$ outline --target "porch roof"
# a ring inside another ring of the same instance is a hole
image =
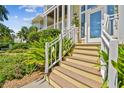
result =
[[[32,24],[35,23],[33,24],[38,23],[43,24],[43,17],[41,13],[40,15],[36,16],[32,21]]]

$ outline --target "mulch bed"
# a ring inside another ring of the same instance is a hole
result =
[[[22,79],[18,80],[17,79],[10,81],[6,81],[4,85],[3,84],[3,88],[18,88],[23,86],[34,81],[35,80],[41,78],[43,78],[43,72],[37,71],[38,72],[33,72],[32,74],[24,76]]]

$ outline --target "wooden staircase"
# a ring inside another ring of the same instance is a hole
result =
[[[97,64],[99,60],[99,56],[98,52],[99,48],[97,47],[100,45],[96,44],[76,44],[76,45],[72,53],[72,56],[68,56],[64,58],[66,59],[62,61],[59,66],[54,67],[52,71],[49,75],[48,78],[49,82],[53,87],[60,88],[60,87],[63,88],[97,88],[101,87],[102,83],[102,80],[99,69],[96,65]]]

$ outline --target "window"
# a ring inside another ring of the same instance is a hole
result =
[[[81,7],[81,12],[85,11],[85,5],[84,5],[82,6]]]
[[[118,12],[118,6],[114,5],[107,5],[107,13],[108,15],[112,15]],[[113,20],[110,20],[109,23],[109,32],[107,32],[111,35],[113,35],[114,30],[113,27],[114,29],[114,24]],[[110,17],[113,18],[115,16]]]
[[[92,13],[90,16],[90,38],[97,38],[101,36],[101,11],[97,11],[99,12]]]
[[[95,8],[97,6],[95,5],[87,5],[87,9]]]
[[[81,38],[84,38],[85,36],[85,13],[81,14]]]
[[[115,13],[114,7],[116,6],[113,5],[107,5],[107,14],[111,15]]]

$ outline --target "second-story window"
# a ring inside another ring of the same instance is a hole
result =
[[[91,9],[96,7],[96,5],[87,5],[87,9]]]
[[[118,6],[116,5],[107,5],[107,14],[111,15],[117,13],[118,11]]]
[[[81,7],[81,12],[85,11],[85,5],[84,5],[82,6]]]

